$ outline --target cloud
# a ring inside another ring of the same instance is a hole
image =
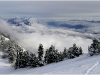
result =
[[[65,46],[68,50],[68,48],[73,46],[74,43],[76,43],[79,48],[81,46],[83,48],[83,52],[86,53],[88,52],[88,47],[92,42],[92,40],[87,38],[83,38],[84,35],[86,35],[86,34],[83,34],[78,32],[73,31],[64,29],[62,28],[58,28],[48,27],[48,26],[37,23],[37,20],[35,19],[30,18],[33,20],[31,20],[32,22],[31,26],[27,26],[23,24],[23,26],[21,26],[9,25],[6,21],[2,20],[0,20],[0,32],[4,33],[4,34],[8,35],[12,38],[16,40],[21,46],[27,50],[31,51],[35,53],[37,53],[37,50],[40,43],[42,43],[44,47],[44,50],[48,49],[51,45],[54,45],[59,51],[63,51],[63,50]],[[89,35],[87,33],[88,37]]]
[[[27,49],[33,52],[35,52],[33,51],[37,52],[38,47],[40,43],[42,43],[45,49],[45,50],[51,46],[52,45],[54,45],[59,51],[63,51],[63,50],[65,46],[68,50],[69,47],[73,47],[72,46],[75,42],[79,48],[81,46],[82,47],[84,52],[86,53],[88,51],[88,47],[92,42],[93,41],[89,39],[85,39],[81,37],[68,36],[64,37],[58,34],[47,35],[49,34],[42,35],[39,33],[34,33],[30,34],[27,34],[29,35],[25,34],[23,35],[22,33],[23,38],[21,39],[20,40],[20,44]]]
[[[15,38],[17,36],[13,35],[15,36],[12,35],[17,33],[16,32],[12,30],[12,29],[8,23],[1,19],[0,20],[0,34],[4,34],[3,35],[8,37],[9,39],[10,37],[10,36]]]

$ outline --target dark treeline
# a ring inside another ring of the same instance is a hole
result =
[[[45,51],[45,55],[44,52],[44,49],[42,44],[41,44],[39,44],[38,51],[38,56],[35,55],[37,54],[34,54],[28,51],[22,51],[24,50],[19,48],[19,50],[17,50],[17,52],[15,64],[14,66],[16,70],[17,68],[32,67],[39,67],[43,66],[47,64],[59,62],[64,60],[65,59],[69,59],[77,57],[82,54],[82,48],[81,47],[79,48],[75,45],[77,44],[73,44],[73,47],[69,48],[68,51],[65,47],[64,51],[60,52],[58,52],[58,50],[54,48],[56,47],[52,45]],[[44,56],[43,58],[43,53],[44,55]],[[12,61],[13,63],[13,60]]]
[[[64,50],[59,52],[59,50],[54,47],[56,46],[52,45],[47,49],[45,51],[42,44],[39,44],[39,46],[37,50],[38,54],[35,54],[31,52],[25,50],[20,46],[19,46],[17,42],[16,44],[16,41],[9,39],[10,40],[5,40],[5,37],[4,36],[0,36],[0,51],[2,51],[2,58],[8,58],[9,62],[9,63],[13,64],[13,66],[15,69],[29,67],[39,67],[52,63],[56,63],[62,61],[66,59],[71,59],[77,57],[79,57],[82,53],[82,49],[81,47],[77,47],[77,46],[74,42],[73,46],[68,49],[64,48]],[[98,39],[94,38],[93,41],[93,42],[88,48],[88,52],[90,55],[91,56],[98,54],[100,54],[100,41]]]
[[[58,51],[60,50],[56,49],[54,45],[52,45],[47,49],[45,51],[42,44],[39,44],[38,51],[37,49],[38,53],[39,54],[35,54],[31,52],[25,50],[20,46],[15,41],[10,39],[8,42],[3,41],[5,40],[4,37],[1,37],[0,40],[0,48],[2,48],[2,52],[4,53],[2,56],[2,58],[6,58],[7,57],[9,61],[9,63],[14,64],[13,66],[15,69],[29,67],[39,67],[52,63],[56,63],[62,61],[66,59],[71,59],[77,57],[82,54],[82,49],[81,47],[77,47],[77,46],[74,42],[73,46],[68,49],[64,48],[64,50],[60,52]]]

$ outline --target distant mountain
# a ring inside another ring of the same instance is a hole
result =
[[[13,24],[16,26],[20,26],[25,25],[31,26],[32,20],[32,18],[22,18],[17,17],[13,18],[9,18],[7,21],[8,23]]]
[[[93,34],[97,36],[100,36],[99,33],[100,35],[100,20],[94,20],[96,19],[89,20],[85,19],[87,20],[82,19],[84,20],[71,19],[69,20],[65,19],[67,20],[59,19],[36,19],[32,17],[26,18],[28,17],[19,18],[21,17],[17,17],[13,18],[8,18],[7,21],[9,24],[9,25],[13,26],[14,25],[17,27],[13,27],[15,31],[16,29],[17,32],[24,33],[32,33],[37,32],[37,29],[41,31],[43,28],[41,27],[46,27],[48,30],[48,27],[57,28],[65,29],[66,30],[70,30],[76,32],[83,33],[81,34],[86,33]]]
[[[50,21],[46,23],[48,24],[46,25],[57,27],[63,27],[71,29],[82,29],[88,27],[81,24],[72,25],[67,23],[62,22],[64,23],[54,21]]]

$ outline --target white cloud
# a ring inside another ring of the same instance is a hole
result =
[[[44,25],[36,23],[36,21],[37,20],[33,19],[33,23],[32,26],[24,26],[25,29],[23,29],[23,25],[21,28],[21,26],[15,27],[17,26],[9,26],[5,21],[1,20],[0,25],[0,32],[2,32],[10,35],[10,37],[18,41],[19,44],[27,50],[29,50],[33,52],[37,52],[38,47],[40,43],[42,43],[44,47],[45,50],[51,46],[51,45],[55,45],[56,49],[59,49],[57,50],[62,51],[64,48],[65,46],[68,50],[69,47],[73,47],[72,46],[75,42],[79,48],[81,46],[83,48],[83,52],[86,53],[87,53],[88,49],[88,47],[92,42],[92,40],[90,39],[83,38],[84,35],[88,35],[87,34],[83,34],[81,33],[68,30],[60,28],[56,28],[48,27]],[[28,31],[35,31],[31,33],[26,33],[25,31],[27,30]],[[19,31],[22,33],[17,32]]]

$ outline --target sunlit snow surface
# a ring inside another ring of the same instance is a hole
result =
[[[8,65],[8,61],[0,58],[0,74],[36,74],[45,75],[60,74],[82,74],[86,75],[91,74],[100,74],[99,67],[100,69],[100,59],[99,61],[100,55],[98,55],[91,57],[87,54],[84,54],[79,57],[72,59],[65,60],[57,63],[53,63],[48,65],[42,66],[44,67],[29,68],[23,68],[15,70],[9,63]]]

